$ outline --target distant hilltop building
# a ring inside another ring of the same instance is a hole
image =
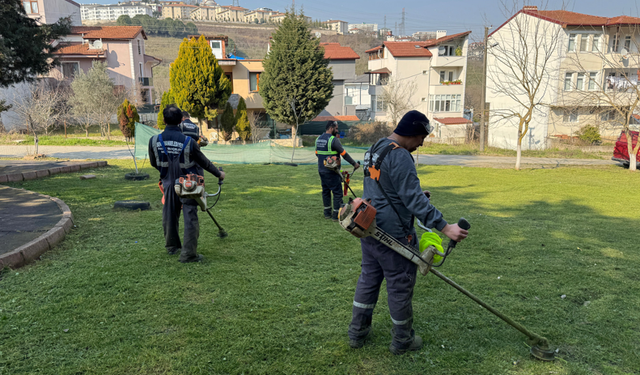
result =
[[[348,29],[351,34],[352,30],[356,29],[358,30],[353,33],[362,32],[378,33],[378,24],[372,24],[363,23],[359,24],[350,24],[348,25]]]
[[[154,9],[152,6],[145,3],[138,2],[134,3],[125,3],[114,5],[88,4],[80,4],[80,12],[82,21],[116,21],[120,16],[125,15],[132,17],[139,15],[147,15],[152,16]]]

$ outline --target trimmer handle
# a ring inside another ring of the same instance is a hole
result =
[[[223,184],[223,180],[219,179],[218,184],[218,185],[222,185]],[[224,172],[222,167],[221,167],[219,168],[218,168],[220,172]]]
[[[470,228],[470,223],[464,218],[460,218],[458,222],[458,226],[461,228],[465,230],[469,230]],[[457,242],[451,239],[448,245],[448,249],[449,251],[454,248],[456,247]]]

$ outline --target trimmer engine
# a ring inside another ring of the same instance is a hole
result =
[[[204,177],[194,174],[189,174],[180,178],[175,181],[174,189],[180,198],[194,199],[204,212],[207,208],[207,195],[205,191],[204,181]]]

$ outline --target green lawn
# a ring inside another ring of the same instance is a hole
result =
[[[525,337],[432,275],[418,278],[414,297],[415,329],[425,340],[423,350],[398,357],[388,353],[391,326],[384,287],[375,311],[372,340],[361,350],[350,349],[346,334],[361,257],[358,240],[339,228],[338,224],[323,219],[317,172],[315,166],[230,165],[221,200],[213,213],[231,236],[220,240],[209,217],[201,213],[200,251],[207,257],[207,263],[183,265],[164,252],[161,223],[161,206],[155,171],[145,168],[153,176],[149,181],[127,182],[122,176],[133,168],[130,161],[110,161],[111,167],[89,171],[99,178],[79,181],[78,174],[67,174],[11,185],[59,197],[71,207],[77,226],[60,246],[33,265],[3,273],[0,282],[0,374],[492,374],[638,374],[640,367],[640,282],[638,175],[617,167],[540,169],[519,171],[422,165],[419,170],[423,184],[450,222],[464,215],[472,224],[470,238],[459,245],[441,271],[489,303],[551,341],[559,350],[557,362],[545,363],[530,358]],[[152,202],[152,211],[136,212],[113,211],[113,202],[124,199],[144,199]],[[362,174],[354,178],[357,192],[361,191]],[[216,179],[207,176],[212,188]]]
[[[49,135],[39,134],[39,145],[66,146],[125,146],[124,137],[117,124],[111,124],[111,140],[101,137],[99,125],[89,127],[89,138],[87,138],[85,130],[75,126],[68,126],[66,136],[63,128],[57,128],[51,131]],[[33,135],[29,134],[0,134],[0,145],[34,145],[34,140]]]

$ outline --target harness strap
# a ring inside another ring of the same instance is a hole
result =
[[[162,135],[163,134],[159,134],[158,136],[158,140],[159,140],[163,149],[163,151],[169,160],[173,160],[173,159],[168,153],[163,140]],[[191,139],[189,136],[186,136],[185,142],[183,142],[183,145],[179,155],[178,153],[178,158],[183,153],[186,146],[189,143]]]

